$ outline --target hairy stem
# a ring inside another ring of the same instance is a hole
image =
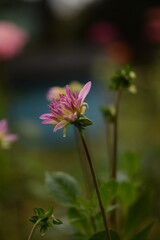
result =
[[[36,228],[42,219],[41,219],[37,220],[37,221],[33,226],[29,235],[28,240],[32,240],[33,235],[36,229]]]
[[[99,189],[96,177],[94,168],[91,157],[90,158],[90,154],[86,143],[84,135],[81,129],[79,129],[79,131],[82,141],[86,154],[90,169],[94,184],[97,196],[99,202],[99,206],[101,211],[102,216],[105,229],[106,233],[106,240],[111,240],[111,239],[108,226],[105,210],[103,206],[103,205]]]

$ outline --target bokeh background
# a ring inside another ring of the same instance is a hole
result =
[[[105,127],[99,108],[114,102],[114,96],[108,89],[108,83],[115,70],[127,64],[131,64],[137,75],[136,83],[138,91],[136,95],[124,92],[120,109],[119,136],[119,157],[124,151],[135,152],[140,155],[141,175],[145,186],[151,194],[152,198],[150,213],[151,218],[160,219],[160,213],[160,108],[160,6],[159,1],[152,0],[132,1],[123,0],[119,1],[112,0],[0,0],[0,119],[8,119],[11,132],[19,134],[19,140],[8,150],[1,150],[0,157],[0,236],[1,240],[19,240],[26,239],[32,226],[28,219],[33,213],[33,207],[45,207],[54,204],[56,216],[63,219],[65,210],[53,203],[46,190],[44,182],[45,171],[64,171],[73,175],[83,184],[82,176],[72,126],[68,128],[67,137],[63,139],[61,130],[53,134],[52,127],[42,125],[39,116],[48,111],[46,96],[48,89],[53,86],[64,86],[74,80],[78,81],[83,84],[90,80],[94,83],[87,100],[90,106],[86,115],[94,121],[94,125],[87,129],[87,136],[97,169],[101,175],[105,169],[107,173],[107,157]],[[11,32],[10,41],[6,42],[6,47],[2,43],[1,23],[7,32],[8,22],[16,25],[22,31],[21,42],[15,40],[13,35],[17,33]],[[44,239],[51,239],[66,240],[71,238],[65,227],[66,225],[50,230]],[[160,229],[156,227],[154,240],[159,240]],[[4,48],[8,49],[10,44],[14,44],[9,52]]]

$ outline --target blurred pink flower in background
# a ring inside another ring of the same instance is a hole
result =
[[[15,24],[11,22],[4,21],[0,21],[0,59],[10,59],[17,55],[21,50],[27,41],[28,37],[28,35],[27,31],[19,27]]]
[[[9,148],[11,143],[16,141],[18,138],[19,137],[15,134],[11,134],[9,133],[8,124],[7,120],[3,119],[5,120],[0,120],[0,144],[2,148],[7,149]]]
[[[93,43],[100,44],[107,44],[117,39],[118,34],[119,36],[117,28],[111,23],[105,22],[97,22],[91,26],[89,30],[88,35],[89,40],[93,42]]]
[[[147,10],[145,14],[146,20],[145,24],[144,25],[144,34],[147,39],[151,42],[156,43],[160,43],[160,7],[153,7],[155,8],[151,8]]]
[[[46,97],[48,101],[51,101],[57,98],[59,98],[59,94],[65,94],[66,90],[65,92],[65,88],[61,87],[57,87],[59,86],[55,87],[52,87],[48,90],[47,95]]]
[[[148,40],[150,40],[152,42],[156,43],[160,43],[160,18],[158,21],[158,19],[156,20],[152,20],[147,23],[146,22],[145,29],[145,34]]]

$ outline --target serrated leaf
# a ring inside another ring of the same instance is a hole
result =
[[[57,172],[53,173],[47,173],[46,176],[46,185],[49,192],[54,201],[64,206],[74,206],[76,202],[76,199],[80,192],[80,188],[77,182],[73,177],[68,174],[61,172]]]
[[[106,232],[104,231],[100,231],[102,232],[99,232],[93,235],[89,240],[106,240]],[[111,239],[112,240],[120,240],[120,238],[117,233],[113,230],[109,230],[110,235]]]
[[[148,238],[148,236],[152,226],[153,226],[153,222],[149,224],[138,233],[130,240],[147,240]]]

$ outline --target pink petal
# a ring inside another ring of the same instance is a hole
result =
[[[75,114],[71,114],[69,115],[70,119],[74,119],[73,120],[77,118],[77,113],[73,113]]]
[[[8,130],[8,124],[7,120],[3,119],[5,120],[1,120],[0,123],[0,133],[6,133]]]
[[[75,114],[69,114],[68,116],[64,116],[64,119],[67,120],[73,120],[77,118],[77,113],[73,113]]]
[[[66,120],[62,120],[64,121],[59,122],[55,127],[53,131],[55,132],[60,129],[68,125],[69,124]]]
[[[56,121],[52,119],[47,119],[43,121],[40,123],[45,124],[50,124],[54,125],[57,124],[57,121]]]
[[[90,90],[92,84],[90,80],[89,82],[87,82],[81,90],[79,94],[78,99],[82,98],[81,102],[83,102]]]
[[[78,91],[77,91],[73,93],[75,94],[74,95],[77,100],[79,93]]]
[[[69,86],[70,85],[66,85],[66,92],[68,96],[71,100],[74,100],[74,98]]]
[[[50,119],[52,116],[52,114],[48,113],[44,114],[43,114],[38,118],[43,119]]]
[[[80,106],[82,101],[82,97],[81,97],[77,99],[76,104],[79,109]]]

